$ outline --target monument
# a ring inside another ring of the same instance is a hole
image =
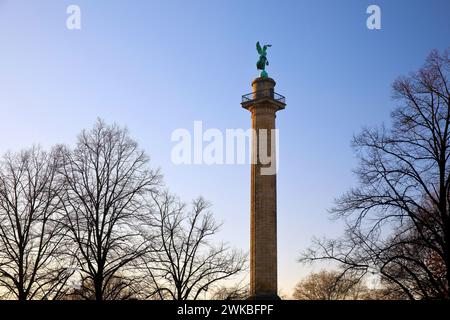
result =
[[[251,182],[250,231],[250,300],[279,299],[277,292],[277,211],[276,170],[268,174],[263,169],[275,164],[264,164],[261,160],[259,155],[262,150],[267,153],[275,152],[274,144],[276,140],[272,138],[275,133],[275,124],[276,112],[285,108],[285,98],[274,90],[276,82],[269,77],[265,69],[269,63],[267,59],[267,49],[272,45],[264,45],[262,48],[258,41],[256,47],[260,56],[256,68],[261,71],[260,77],[256,78],[252,83],[252,92],[243,96],[241,106],[251,112],[252,129],[254,133],[252,147]],[[272,160],[277,158],[275,154],[268,154]],[[260,136],[266,137],[264,142]],[[262,130],[266,133],[261,135]]]

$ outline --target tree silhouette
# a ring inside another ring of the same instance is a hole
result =
[[[419,71],[398,79],[393,85],[394,99],[400,104],[392,114],[392,128],[364,129],[353,141],[353,145],[360,159],[360,165],[356,171],[360,184],[337,200],[336,206],[332,211],[334,217],[344,219],[347,224],[345,237],[335,240],[315,240],[315,245],[300,258],[303,262],[324,259],[332,259],[340,263],[344,270],[360,273],[377,272],[394,288],[401,290],[411,299],[449,299],[450,269],[450,219],[449,210],[450,188],[449,148],[450,144],[450,96],[449,87],[450,63],[448,50],[441,54],[434,50]]]
[[[61,153],[63,164],[61,173],[64,177],[67,188],[61,199],[66,213],[66,226],[76,247],[72,253],[77,262],[84,283],[89,283],[88,291],[92,287],[94,299],[99,300],[106,299],[108,290],[112,285],[112,281],[118,282],[119,273],[128,277],[132,277],[131,263],[144,254],[148,248],[147,242],[142,238],[139,228],[146,204],[146,197],[155,191],[160,182],[159,172],[148,169],[148,158],[142,150],[138,149],[137,143],[130,138],[127,131],[115,125],[107,125],[100,119],[90,131],[85,130],[79,135],[76,149],[62,148]]]
[[[212,214],[208,210],[209,204],[202,198],[193,201],[191,211],[174,196],[166,192],[159,194],[153,194],[153,202],[155,207],[150,221],[155,229],[156,240],[151,241],[158,247],[153,247],[152,254],[145,259],[149,279],[153,288],[149,295],[154,298],[180,300],[197,299],[203,293],[208,291],[219,281],[230,278],[244,269],[246,258],[239,252],[229,249],[225,244],[213,245],[210,238],[218,232],[219,226],[214,220]]]
[[[7,153],[0,162],[0,287],[6,289],[2,298],[15,298],[20,300],[57,298],[64,293],[66,282],[72,273],[70,270],[71,262],[66,254],[67,246],[67,240],[61,219],[62,215],[62,205],[59,195],[63,190],[63,185],[57,174],[59,163],[55,152],[46,153],[37,146],[17,153]]]

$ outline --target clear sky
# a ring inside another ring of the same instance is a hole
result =
[[[194,120],[201,120],[205,129],[249,128],[251,115],[240,106],[241,95],[251,91],[251,80],[257,76],[255,42],[271,43],[268,72],[277,82],[276,90],[287,97],[287,109],[277,114],[277,124],[280,129],[280,167],[278,178],[279,287],[286,293],[311,269],[295,262],[299,253],[309,246],[312,236],[337,236],[342,230],[340,223],[329,221],[327,212],[336,198],[356,182],[351,171],[356,164],[350,145],[351,138],[364,125],[374,125],[389,121],[389,114],[393,107],[390,85],[394,79],[420,67],[429,51],[434,48],[442,50],[450,45],[450,0],[411,1],[351,0],[266,1],[196,0],[182,1],[66,0],[0,0],[0,152],[15,150],[38,143],[46,147],[56,143],[73,144],[80,129],[91,127],[97,117],[129,127],[132,135],[149,154],[155,167],[161,167],[167,186],[187,201],[201,194],[212,203],[215,216],[224,223],[220,238],[247,252],[249,245],[249,189],[250,173],[248,165],[174,165],[171,161],[171,133],[178,128],[193,130]],[[381,7],[382,30],[366,29],[366,9],[372,3]],[[71,4],[80,5],[82,30],[66,29],[66,7]]]

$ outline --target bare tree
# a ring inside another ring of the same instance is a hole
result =
[[[336,207],[332,211],[336,218],[345,219],[347,226],[345,236],[337,240],[316,240],[315,246],[303,255],[300,260],[305,262],[323,259],[332,259],[339,262],[344,269],[363,274],[369,271],[378,273],[395,288],[400,290],[411,299],[448,299],[450,279],[450,217],[449,213],[450,183],[449,157],[450,153],[450,98],[449,85],[450,63],[448,50],[441,54],[434,50],[427,59],[424,67],[406,77],[399,78],[393,85],[394,97],[400,104],[392,114],[392,128],[365,129],[362,133],[354,138],[353,144],[360,159],[360,167],[355,171],[361,183],[338,200]]]
[[[317,273],[312,273],[298,283],[294,289],[293,298],[299,300],[403,300],[407,298],[402,292],[389,287],[389,283],[383,283],[371,289],[367,284],[368,278],[360,278],[357,273],[348,273],[342,274],[340,270],[329,271],[323,270]]]
[[[61,222],[61,211],[62,205],[58,195],[63,189],[63,185],[57,174],[58,164],[58,158],[55,152],[47,153],[37,147],[17,153],[7,153],[0,162],[0,285],[3,289],[3,298],[16,298],[20,300],[37,299],[57,299],[64,292],[66,282],[72,273],[65,267],[70,267],[70,261],[64,256],[67,246],[65,231]]]
[[[363,283],[359,277],[345,276],[344,278],[339,271],[327,271],[323,270],[319,272],[311,274],[297,284],[294,290],[293,298],[300,300],[359,300],[367,298],[369,291],[368,287]]]
[[[153,194],[154,211],[150,220],[157,236],[157,241],[151,241],[159,246],[154,248],[151,255],[144,260],[150,282],[153,289],[148,296],[154,299],[168,299],[179,300],[198,299],[201,294],[206,292],[221,280],[228,279],[243,270],[245,266],[246,257],[239,252],[229,249],[225,244],[213,245],[210,238],[216,234],[220,227],[214,220],[212,214],[208,209],[209,205],[201,198],[193,201],[191,212],[174,196],[165,191],[161,194]]]
[[[140,257],[147,251],[148,247],[139,230],[142,212],[145,207],[145,199],[156,189],[160,182],[159,172],[148,169],[148,157],[129,136],[127,130],[114,125],[107,125],[99,119],[92,130],[84,131],[79,135],[76,148],[72,151],[62,147],[63,167],[61,171],[67,185],[66,191],[62,196],[66,217],[66,225],[76,246],[73,256],[76,258],[83,282],[93,287],[95,300],[103,300],[111,297],[110,289],[113,281],[117,281],[118,273],[131,278],[134,272],[128,269],[133,261]]]
[[[214,291],[211,296],[211,300],[246,300],[250,296],[249,285],[246,281],[241,280],[241,281],[236,282],[231,285],[226,285],[218,286]]]
[[[139,285],[139,278],[132,277],[119,273],[113,276],[103,290],[103,300],[133,300],[138,298],[138,295],[141,289]],[[71,289],[67,291],[65,295],[60,298],[66,300],[95,300],[95,285],[90,277],[89,277],[79,279],[78,285],[73,285]]]

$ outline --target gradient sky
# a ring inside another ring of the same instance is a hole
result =
[[[57,143],[73,144],[79,131],[92,126],[97,117],[127,126],[131,134],[150,155],[153,167],[161,167],[167,186],[187,201],[201,194],[211,202],[217,219],[224,222],[219,238],[247,251],[249,246],[249,194],[250,171],[248,165],[173,165],[169,154],[173,146],[169,135],[179,127],[192,131],[194,120],[202,120],[204,128],[249,128],[251,115],[239,106],[241,95],[251,91],[251,80],[257,76],[255,42],[271,43],[268,72],[277,82],[276,91],[287,97],[287,108],[276,116],[280,131],[280,167],[278,178],[279,288],[289,294],[293,286],[311,269],[296,262],[299,253],[309,246],[312,236],[336,237],[343,230],[340,223],[330,221],[327,212],[336,198],[357,182],[352,173],[356,160],[350,147],[350,139],[362,126],[389,123],[389,114],[393,107],[390,84],[397,78],[419,68],[432,48],[442,50],[450,45],[450,0],[410,1],[405,0],[279,1],[208,1],[42,0],[38,1],[0,0],[0,152],[19,149],[37,143],[47,147]],[[66,30],[66,7],[71,4],[79,5],[82,12],[82,29],[77,31]],[[382,30],[372,31],[366,28],[366,8],[371,4],[380,5],[382,14]]]

